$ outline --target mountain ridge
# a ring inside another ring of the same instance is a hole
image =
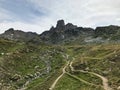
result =
[[[71,24],[73,23],[69,23],[65,24],[64,20],[58,20],[56,25],[55,27],[53,26],[47,31],[42,32],[44,33],[39,34],[32,32],[25,32],[21,30],[15,30],[12,28],[9,29],[2,34],[0,34],[0,37],[3,38],[12,40],[21,41],[28,41],[32,40],[38,42],[44,42],[48,44],[59,44],[63,43],[61,44],[71,43],[75,41],[76,42],[82,43],[86,43],[86,39],[89,38],[94,39],[93,42],[94,42],[96,38],[100,38],[104,40],[119,40],[120,34],[120,26],[111,25],[107,26],[96,27],[96,29],[95,29],[88,27],[79,27],[76,25]],[[101,42],[101,40],[97,40],[97,42]]]

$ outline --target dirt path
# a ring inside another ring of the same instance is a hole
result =
[[[70,62],[69,60],[63,69],[62,68],[62,73],[54,82],[49,89],[49,90],[53,90],[55,86],[59,80],[65,73],[70,76],[76,79],[85,83],[89,85],[98,86],[98,85],[93,84],[86,81],[82,79],[75,76],[76,75],[71,75],[71,74],[65,71],[65,69],[66,69],[68,65],[72,65],[70,63]],[[71,66],[72,68],[73,70],[73,67]]]
[[[102,79],[103,83],[102,81],[103,85],[103,88],[106,90],[114,90],[110,87],[109,87],[108,83],[108,79],[98,74],[93,72],[88,72],[90,73],[97,76]]]
[[[72,65],[73,62],[71,61],[70,65],[69,65],[71,69],[71,71],[79,71],[85,73],[89,73],[94,75],[102,79],[103,88],[106,90],[114,90],[110,87],[109,87],[108,83],[108,79],[103,76],[100,75],[96,73],[92,72],[85,71],[81,70],[75,70]]]
[[[90,72],[82,70],[75,70],[72,65],[73,62],[72,61],[70,62],[69,60],[62,70],[62,74],[55,80],[49,89],[49,90],[53,90],[55,86],[59,80],[65,73],[72,77],[73,77],[80,80],[81,81],[88,84],[98,86],[94,84],[92,84],[84,80],[78,78],[73,75],[72,75],[65,71],[65,70],[69,64],[71,71],[80,72],[92,74],[102,79],[103,88],[106,90],[114,90],[110,87],[109,87],[108,83],[108,79],[96,73],[92,72]]]
[[[53,90],[55,86],[59,80],[66,72],[65,70],[68,65],[69,65],[69,61],[67,61],[67,63],[62,70],[62,74],[56,79],[49,89],[49,90]]]

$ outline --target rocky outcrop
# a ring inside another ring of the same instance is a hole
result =
[[[70,23],[66,24],[65,28],[66,30],[70,29],[74,29],[78,27],[77,26],[72,24],[73,23]]]
[[[38,34],[31,32],[24,32],[20,30],[15,30],[12,28],[9,29],[2,34],[0,36],[1,38],[10,39],[8,40],[22,41],[28,41],[33,39],[38,38]]]
[[[59,20],[58,22],[57,20],[56,30],[64,30],[65,29],[65,25],[64,20]]]
[[[109,26],[101,27],[97,27],[95,30],[95,35],[94,33],[95,39],[97,37],[101,37],[105,39],[114,40],[120,40],[120,27],[118,26],[111,25]]]
[[[87,28],[77,27],[77,26],[72,24],[72,23],[65,24],[64,21],[65,20],[59,20],[57,23],[56,27],[53,27],[53,25],[50,29],[50,30],[44,32],[40,35],[41,39],[45,41],[47,43],[52,43],[56,44],[63,43],[69,41],[74,38],[74,39],[77,38],[81,37],[82,38],[86,36],[92,35],[93,33],[93,29],[91,28]]]

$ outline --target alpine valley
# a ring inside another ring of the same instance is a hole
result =
[[[11,28],[5,31],[4,33],[0,34],[0,90],[120,90],[120,26],[116,26],[114,25],[97,27],[95,29],[88,27],[79,27],[70,23],[65,24],[64,20],[58,20],[56,26],[52,26],[49,31],[47,30],[41,34],[38,34],[34,32],[25,32],[21,30],[15,30]]]

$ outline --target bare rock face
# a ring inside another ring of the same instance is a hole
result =
[[[108,34],[108,35],[117,33],[118,29],[120,29],[120,27],[112,25],[108,26],[102,27],[97,27],[95,31],[95,32],[97,35]]]
[[[101,37],[105,39],[114,40],[120,40],[120,27],[119,26],[111,25],[110,26],[98,27],[95,29],[95,37]]]
[[[72,24],[73,23],[70,23],[66,24],[65,28],[66,30],[69,29],[73,29],[77,28],[77,26]]]
[[[2,34],[0,36],[2,38],[9,39],[9,40],[22,41],[29,41],[30,40],[38,37],[38,34],[31,32],[24,32],[20,30],[15,30],[12,28],[11,28],[7,30]]]
[[[50,29],[50,31],[53,31],[55,29],[53,25]]]
[[[58,20],[57,23],[56,28],[60,28],[65,26],[64,20]]]
[[[72,24],[72,23],[65,24],[64,20],[58,20],[57,23],[56,28],[53,28],[57,31],[64,31],[69,29],[73,29],[77,28],[77,26]]]
[[[11,28],[6,31],[4,32],[7,34],[13,34],[14,33],[14,29],[12,28]]]
[[[9,29],[2,34],[0,36],[1,37],[8,39],[13,40],[14,30],[15,29],[11,28]]]
[[[82,36],[87,36],[93,34],[93,29],[89,28],[87,28],[77,27],[77,26],[72,24],[72,23],[65,24],[64,20],[61,20],[57,21],[56,27],[53,27],[53,25],[50,29],[50,30],[43,32],[40,36],[41,39],[48,43],[54,43],[55,44],[60,43],[66,41],[70,41],[70,39],[75,38]]]
[[[57,22],[56,26],[54,30],[57,32],[63,32],[65,29],[65,25],[64,20],[61,20],[57,21]]]

